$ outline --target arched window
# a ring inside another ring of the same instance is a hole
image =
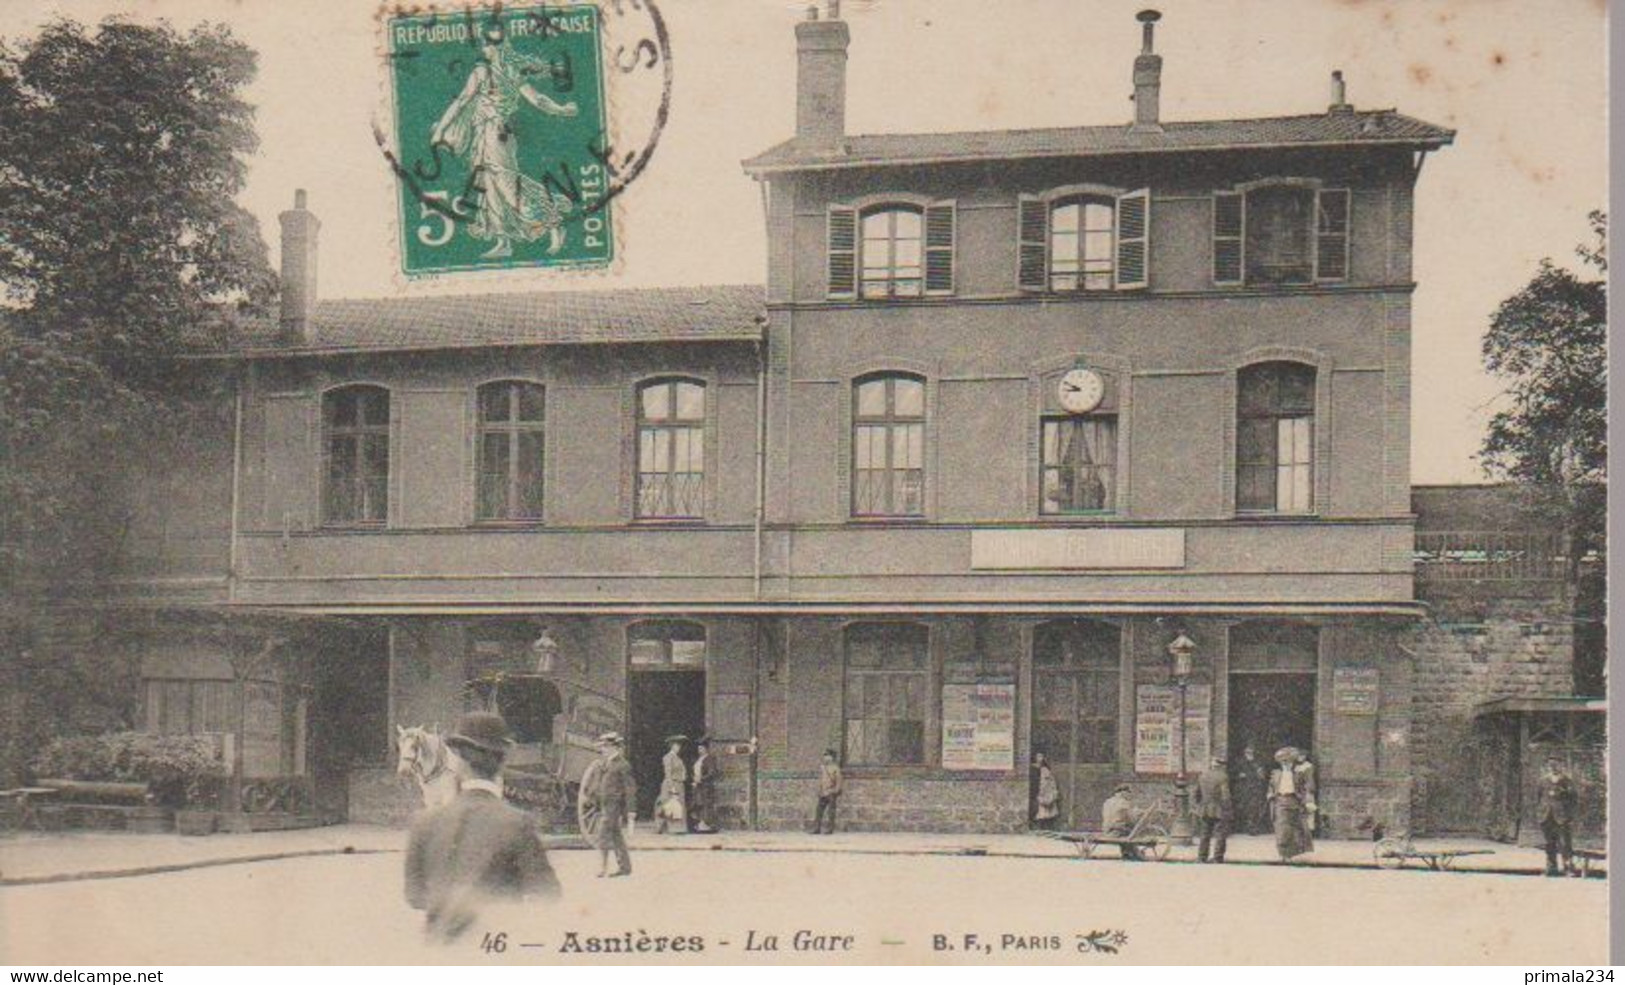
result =
[[[499,381],[482,385],[477,392],[478,491],[477,518],[483,520],[533,520],[542,517],[545,436],[545,390],[540,384],[520,381]]]
[[[846,630],[845,717],[846,762],[854,764],[881,765],[925,764],[926,756],[925,740],[931,678],[928,627],[914,623],[862,623],[850,625]]]
[[[1033,641],[1034,697],[1032,748],[1056,764],[1110,764],[1116,762],[1121,670],[1121,631],[1109,623],[1081,619],[1046,622],[1035,628]]]
[[[636,515],[640,518],[669,519],[702,519],[704,510],[705,383],[696,380],[672,379],[648,382],[639,387],[637,397],[638,470],[636,484]]]
[[[903,206],[886,206],[864,212],[861,217],[860,282],[861,296],[865,298],[918,297],[923,294],[923,214],[920,208]]]
[[[1237,477],[1236,506],[1239,511],[1294,513],[1310,512],[1314,507],[1314,427],[1316,370],[1313,366],[1289,362],[1265,362],[1243,368],[1238,375],[1236,473]]]
[[[861,379],[854,388],[852,509],[855,516],[902,517],[922,516],[924,511],[924,477],[925,382],[919,377],[901,374],[884,374]]]
[[[390,394],[385,388],[367,385],[353,385],[330,390],[323,396],[323,430],[324,480],[322,511],[324,523],[338,525],[379,525],[387,522],[390,455]]]
[[[1050,216],[1049,289],[1053,291],[1110,290],[1114,288],[1114,260],[1116,249],[1115,199],[1109,197],[1089,195],[1063,199],[1052,207]]]

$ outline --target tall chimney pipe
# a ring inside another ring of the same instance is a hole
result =
[[[305,189],[295,191],[294,208],[280,213],[281,239],[280,329],[285,338],[293,343],[306,344],[314,342],[313,312],[317,296],[317,251],[320,222],[306,207],[307,199]]]
[[[1160,82],[1162,58],[1154,53],[1154,27],[1162,15],[1155,9],[1145,9],[1135,15],[1142,26],[1142,52],[1135,58],[1133,74],[1135,113],[1131,131],[1142,132],[1162,132],[1159,120],[1160,110]]]
[[[1342,70],[1333,70],[1331,77],[1331,102],[1328,108],[1329,113],[1348,113],[1353,111],[1352,105],[1346,101],[1346,87]]]
[[[826,17],[818,19],[816,6],[808,9],[808,19],[798,22],[795,29],[798,51],[796,136],[813,149],[835,154],[842,152],[845,134],[846,66],[850,32],[847,24],[839,18],[839,3],[831,1],[826,8]]]

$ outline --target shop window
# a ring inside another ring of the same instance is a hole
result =
[[[322,503],[323,521],[331,525],[382,525],[387,521],[390,459],[390,392],[378,386],[354,385],[328,391],[323,398],[323,429],[324,481]]]
[[[639,386],[637,396],[638,470],[636,480],[636,516],[645,519],[702,519],[704,510],[706,388],[704,382],[687,379],[653,381]]]
[[[851,625],[846,632],[845,709],[846,762],[855,765],[920,765],[926,762],[925,738],[931,677],[928,627],[910,622]]]
[[[1033,642],[1034,682],[1034,717],[1031,740],[1032,749],[1057,764],[1112,764],[1116,762],[1121,672],[1121,635],[1117,626],[1090,620],[1063,620],[1042,624],[1035,629]]]
[[[480,386],[477,392],[477,418],[478,476],[477,519],[491,521],[518,521],[542,518],[545,435],[545,391],[541,385],[522,381],[499,381]]]
[[[896,374],[876,376],[859,381],[854,388],[852,502],[853,515],[861,517],[919,517],[924,511],[925,382],[917,377]]]
[[[1317,370],[1312,366],[1287,362],[1270,362],[1246,367],[1238,374],[1236,471],[1236,508],[1242,512],[1309,513],[1314,507],[1314,425]]]

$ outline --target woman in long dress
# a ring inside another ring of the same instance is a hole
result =
[[[512,256],[514,241],[531,242],[548,236],[548,253],[557,253],[565,243],[563,222],[574,206],[570,198],[521,173],[518,162],[518,131],[509,124],[523,102],[550,116],[572,117],[578,114],[577,103],[557,101],[536,90],[519,72],[535,60],[505,51],[501,37],[487,35],[481,43],[482,60],[474,66],[460,94],[451,102],[430,134],[431,145],[442,145],[469,162],[471,186],[475,189],[474,218],[466,229],[475,240],[494,243],[482,258],[495,259]]]
[[[682,749],[687,737],[673,736],[668,738],[669,750],[662,760],[663,780],[656,803],[657,833],[665,833],[672,824],[678,832],[686,831],[687,806],[686,799],[686,788],[688,780],[688,768],[682,756]]]
[[[1285,863],[1314,850],[1311,832],[1314,813],[1318,810],[1315,798],[1315,780],[1313,768],[1296,748],[1284,747],[1276,753],[1277,766],[1270,774],[1268,796],[1279,856]]]

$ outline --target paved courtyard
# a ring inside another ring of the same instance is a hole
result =
[[[216,865],[135,876],[0,887],[0,960],[13,964],[158,964],[197,960],[256,963],[508,962],[682,960],[710,963],[766,961],[969,961],[1431,963],[1596,964],[1606,960],[1606,882],[1484,872],[1444,873],[1347,868],[1076,861],[1033,839],[905,842],[855,834],[814,846],[810,838],[740,836],[725,850],[707,850],[716,841],[677,839],[637,854],[634,877],[599,881],[593,853],[565,849],[552,854],[567,893],[562,905],[490,912],[480,933],[452,950],[427,950],[418,939],[419,918],[400,900],[400,833],[381,829],[330,829],[262,840],[90,837],[0,842],[5,877],[48,876],[46,856],[75,855],[81,871],[121,860],[132,867],[244,856],[244,847],[330,852],[340,840],[358,851]],[[655,944],[661,938],[702,938],[704,952],[592,953],[592,946]],[[1127,935],[1116,952],[1079,952],[1080,935],[1111,943],[1111,930]],[[1326,843],[1322,855],[1360,854],[1359,843]],[[478,948],[486,932],[505,934],[501,953]],[[802,942],[836,950],[795,950],[799,930]],[[1032,854],[1004,853],[1009,845],[1033,846]],[[1283,955],[1282,939],[1306,943]]]

